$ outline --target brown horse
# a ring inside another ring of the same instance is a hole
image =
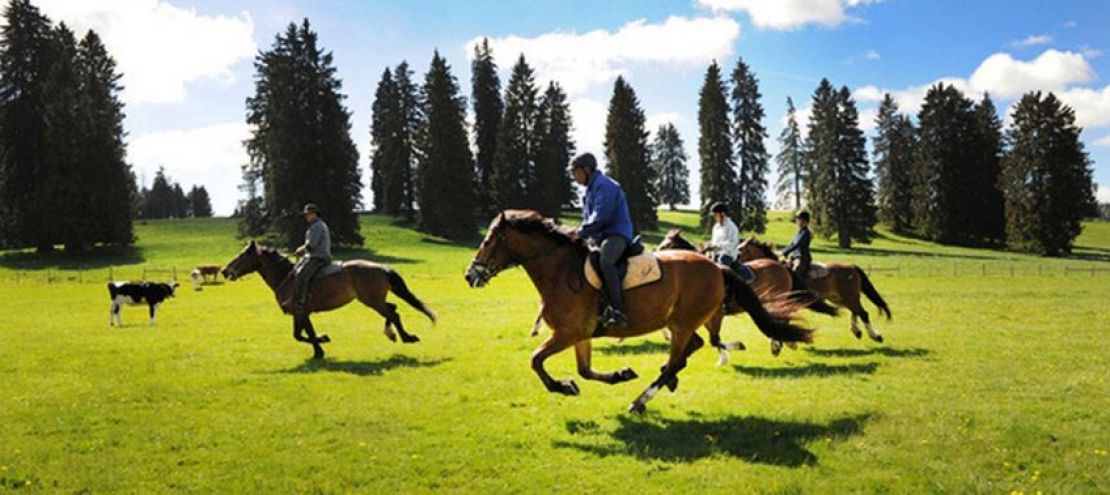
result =
[[[862,337],[862,333],[858,327],[857,318],[863,321],[870,338],[878,342],[883,342],[883,336],[871,326],[869,314],[863,307],[860,300],[861,291],[874,304],[878,307],[880,314],[885,314],[888,320],[892,319],[890,309],[862,269],[855,265],[838,263],[824,263],[828,271],[828,276],[809,279],[808,288],[822,298],[849,309],[852,313],[851,330],[857,339]],[[761,259],[780,260],[769,243],[763,243],[753,236],[740,243],[740,259],[745,262]]]
[[[806,308],[812,311],[836,317],[838,309],[831,306],[807,291],[798,292],[792,290],[797,283],[795,274],[786,266],[773,260],[765,259],[758,259],[742,263],[755,275],[750,287],[762,298],[784,295],[802,303],[808,303]],[[682,231],[676,228],[667,232],[660,244],[655,247],[656,251],[671,250],[689,250],[705,254],[709,251],[702,246],[694,245],[681,236]],[[719,365],[727,363],[729,349],[745,349],[744,345],[739,342],[725,344],[720,342],[720,337],[711,332],[710,339],[712,344],[720,353]],[[725,306],[725,316],[741,313],[743,308],[732,306]],[[774,355],[778,355],[781,350],[781,344],[772,339],[771,350]]]
[[[762,332],[773,338],[788,341],[811,341],[811,331],[788,322],[798,305],[786,302],[765,308],[753,292],[733,273],[694,253],[674,251],[657,254],[663,272],[660,281],[625,291],[626,312],[630,322],[626,328],[610,331],[596,330],[600,294],[586,283],[582,268],[589,253],[586,244],[567,229],[531,210],[506,210],[493,220],[464,277],[471,287],[481,287],[502,270],[518,265],[523,267],[541,295],[543,319],[553,332],[532,354],[531,366],[549,391],[576,396],[580,390],[574,380],[555,380],[544,370],[544,362],[550,356],[571,346],[575,347],[578,373],[585,379],[614,384],[637,378],[636,372],[628,368],[608,373],[595,372],[591,366],[591,339],[600,335],[623,338],[641,335],[666,327],[672,332],[670,355],[659,376],[631,405],[630,412],[644,412],[646,403],[665,385],[673,391],[677,384],[677,374],[686,364],[687,358],[704,344],[695,331],[707,323],[727,299],[743,306]]]
[[[337,273],[315,278],[310,282],[306,313],[303,317],[294,317],[294,337],[297,341],[313,345],[315,359],[324,358],[324,352],[320,344],[330,342],[328,335],[317,336],[308,314],[333,310],[343,306],[356,299],[377,312],[386,319],[384,333],[391,341],[396,341],[394,327],[404,343],[419,342],[418,337],[405,331],[395,304],[386,302],[386,296],[390,291],[435,322],[436,316],[417,297],[410,292],[401,276],[388,266],[364,260],[357,259],[344,262]],[[294,265],[274,249],[260,246],[252,239],[239,254],[223,268],[222,273],[227,279],[234,280],[257,270],[267,284],[273,291],[278,302],[287,299],[292,290],[292,272]]]

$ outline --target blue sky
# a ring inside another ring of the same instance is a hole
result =
[[[803,114],[820,77],[853,89],[868,128],[882,92],[894,93],[904,112],[915,114],[925,87],[943,78],[975,97],[988,90],[1002,114],[1024,90],[1052,90],[1074,107],[1100,184],[1110,185],[1110,33],[1110,2],[843,0],[529,1],[445,1],[61,0],[38,0],[44,13],[79,30],[97,29],[117,59],[124,77],[130,162],[148,185],[159,164],[181,185],[202,184],[210,191],[217,215],[230,213],[239,197],[239,165],[247,161],[240,142],[250,134],[244,120],[244,99],[253,93],[253,56],[289,23],[308,18],[335,59],[352,118],[352,137],[360,148],[364,184],[368,184],[369,110],[374,88],[383,69],[407,59],[421,79],[435,49],[447,58],[464,88],[469,88],[469,44],[489,36],[504,77],[521,50],[534,66],[541,81],[556,79],[570,91],[578,148],[600,153],[607,101],[616,75],[623,75],[637,91],[651,125],[674,121],[686,142],[696,195],[697,94],[708,62],[716,58],[728,71],[741,56],[760,79],[771,151],[775,153],[788,95]],[[1102,187],[1099,200],[1110,201],[1110,188]]]

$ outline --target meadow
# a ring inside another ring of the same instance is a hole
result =
[[[362,257],[390,264],[441,317],[435,326],[398,300],[406,327],[423,339],[417,344],[390,343],[382,334],[382,318],[358,304],[313,317],[318,330],[331,336],[327,360],[312,361],[310,348],[291,339],[292,327],[257,274],[193,292],[182,272],[200,263],[226,264],[243,246],[230,219],[150,221],[136,226],[136,248],[76,256],[0,253],[0,485],[19,492],[463,492],[656,493],[686,490],[714,493],[1092,493],[1110,490],[1110,303],[1110,223],[1088,223],[1071,258],[1048,259],[996,250],[945,247],[884,232],[873,243],[842,251],[826,240],[816,243],[815,258],[861,264],[893,310],[893,321],[875,319],[886,343],[857,340],[848,332],[849,317],[805,316],[818,330],[815,343],[772,358],[766,341],[744,316],[727,319],[723,336],[749,345],[725,366],[714,366],[717,354],[704,350],[693,356],[676,394],[660,393],[642,418],[624,412],[667,355],[662,336],[594,343],[594,366],[603,372],[631,365],[642,378],[615,387],[577,378],[572,351],[555,356],[546,365],[555,378],[575,377],[583,392],[578,398],[549,394],[529,368],[529,355],[542,337],[528,337],[539,299],[522,270],[505,271],[485,289],[469,289],[462,276],[478,242],[454,243],[422,235],[383,216],[363,217],[364,249],[337,251],[339,259]],[[143,307],[123,309],[124,328],[109,328],[105,278],[165,277],[173,266],[183,284],[150,328]],[[696,231],[692,213],[662,211],[660,231],[647,236],[654,243],[668,227]],[[794,227],[778,213],[764,237],[783,245]]]

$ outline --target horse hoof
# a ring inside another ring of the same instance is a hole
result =
[[[325,358],[325,354],[322,352],[318,352],[313,354],[313,359],[318,360],[322,360]]]
[[[319,336],[318,341],[320,343],[330,343],[330,338],[328,335],[324,334]]]
[[[619,371],[618,371],[617,375],[621,382],[625,381],[629,381],[638,378],[638,375],[630,368],[625,368]]]
[[[560,386],[558,392],[559,392],[565,395],[576,396],[580,394],[580,390],[577,384],[572,380],[564,380],[559,382]]]
[[[862,332],[859,331],[855,329],[852,329],[852,332],[854,336],[858,339],[861,339],[862,337]]]
[[[772,355],[776,357],[781,353],[782,344],[776,341],[772,341],[770,348]]]
[[[633,413],[639,415],[643,415],[646,410],[646,406],[638,401],[632,403],[628,409],[628,412]]]
[[[402,342],[405,343],[415,343],[420,341],[420,339],[415,335],[411,335],[407,336],[402,336]]]
[[[883,343],[884,341],[884,339],[882,335],[878,335],[872,337],[873,340],[879,343]]]
[[[665,385],[672,394],[675,393],[678,387],[679,382],[677,377],[676,377],[666,383]]]

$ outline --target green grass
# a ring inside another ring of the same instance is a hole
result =
[[[226,263],[242,246],[231,220],[160,221],[137,226],[137,248],[78,257],[7,252],[0,261],[0,488],[56,492],[431,492],[672,492],[679,490],[737,493],[942,492],[1091,493],[1110,487],[1110,421],[1108,272],[1065,272],[1068,267],[1110,267],[1110,223],[1087,224],[1073,259],[1046,259],[997,251],[946,247],[886,234],[871,245],[843,252],[823,240],[815,245],[818,260],[845,260],[876,269],[871,279],[892,307],[895,320],[877,322],[888,343],[859,342],[848,333],[849,318],[807,317],[819,330],[815,344],[774,358],[747,319],[729,318],[724,337],[749,344],[725,367],[714,367],[716,354],[702,350],[682,373],[679,393],[657,395],[644,419],[623,413],[666,357],[662,337],[596,343],[593,364],[602,371],[632,365],[642,378],[616,386],[580,380],[581,397],[549,395],[528,367],[529,355],[540,339],[526,337],[539,300],[522,270],[507,271],[482,290],[469,289],[461,276],[474,247],[435,240],[371,215],[363,220],[366,249],[342,253],[391,263],[442,318],[436,327],[405,305],[401,317],[423,341],[409,346],[390,342],[381,335],[382,319],[365,308],[354,306],[315,317],[318,329],[332,337],[327,361],[312,362],[310,348],[292,340],[290,325],[257,275],[194,292],[186,285],[160,312],[158,327],[149,328],[143,308],[124,308],[124,327],[108,329],[104,279],[110,265],[117,278],[139,277],[144,267],[185,269],[199,263]],[[547,368],[558,378],[574,376],[573,352],[550,358]],[[775,215],[767,236],[781,246],[793,232],[785,216]],[[664,227],[695,224],[691,214],[662,212]]]

